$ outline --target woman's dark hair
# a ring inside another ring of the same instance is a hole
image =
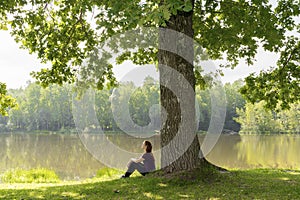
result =
[[[146,151],[147,153],[151,153],[152,149],[152,145],[149,141],[145,140],[147,141],[144,141],[144,143],[146,146]]]

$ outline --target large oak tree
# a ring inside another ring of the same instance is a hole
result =
[[[265,100],[271,109],[280,103],[284,107],[288,107],[289,103],[298,101],[300,70],[299,64],[300,46],[299,37],[292,35],[288,32],[300,34],[300,27],[294,17],[300,14],[300,5],[298,0],[278,0],[271,5],[268,0],[146,0],[21,0],[13,1],[5,0],[0,3],[1,28],[10,30],[14,38],[24,48],[28,49],[30,53],[36,53],[42,62],[51,62],[51,68],[32,73],[36,79],[45,86],[52,83],[75,82],[76,68],[96,46],[116,34],[142,27],[162,27],[180,32],[192,38],[203,47],[211,59],[225,58],[228,62],[223,65],[235,67],[241,58],[245,59],[248,64],[252,64],[257,51],[260,46],[268,51],[281,53],[276,67],[261,73],[257,76],[251,74],[246,80],[246,84],[242,91],[250,101]],[[162,49],[151,49],[147,48],[123,57],[134,60],[138,63],[139,60],[158,61],[161,74],[160,81],[165,82],[172,78],[166,74],[161,66],[166,65],[179,72],[190,84],[194,88],[197,83],[204,84],[201,75],[195,72],[194,66],[181,57]],[[178,127],[182,121],[183,112],[189,113],[190,128],[185,131],[185,135],[193,135],[194,118],[195,116],[193,94],[189,99],[190,107],[184,111],[180,110],[180,98],[175,96],[168,88],[161,86],[161,103],[168,115],[162,130],[162,146],[167,145],[178,131]],[[199,158],[200,146],[196,136],[185,153],[177,160],[163,169],[167,172],[197,168],[204,160]],[[102,76],[94,85],[100,88],[108,81],[111,86],[115,84],[111,65],[102,65]],[[193,48],[187,44],[182,44],[176,40],[170,40],[161,33],[159,40],[162,44],[174,44],[193,52]],[[176,145],[168,150],[176,151]],[[179,89],[184,91],[184,87],[178,84]],[[145,59],[139,59],[142,55]]]

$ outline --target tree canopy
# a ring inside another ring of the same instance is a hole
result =
[[[223,65],[234,67],[238,62],[240,58],[245,58],[248,64],[252,64],[258,47],[262,46],[265,50],[277,52],[282,54],[276,65],[271,70],[262,72],[258,75],[252,74],[246,79],[246,86],[241,90],[252,103],[259,100],[265,100],[268,107],[273,108],[278,104],[288,108],[288,104],[299,100],[299,66],[300,44],[298,36],[289,34],[290,32],[299,34],[300,30],[299,20],[295,19],[300,13],[299,0],[280,0],[273,2],[266,0],[222,0],[218,1],[204,0],[154,0],[150,1],[130,0],[123,1],[109,0],[98,1],[90,0],[21,0],[0,2],[1,29],[9,29],[17,42],[24,48],[28,49],[30,53],[36,53],[42,62],[51,62],[51,68],[43,69],[39,72],[34,72],[33,76],[44,85],[54,83],[73,82],[78,69],[75,67],[82,63],[89,53],[93,51],[95,46],[116,34],[141,27],[165,27],[170,18],[180,12],[193,12],[193,20],[194,40],[200,44],[206,51],[210,58],[215,59],[225,58],[228,62]],[[157,50],[143,48],[142,53],[135,52],[135,56],[123,56],[123,58],[137,60],[140,56],[156,59]],[[107,80],[114,84],[112,69],[111,65],[102,66],[103,70],[103,79],[99,79],[97,85],[101,86]]]

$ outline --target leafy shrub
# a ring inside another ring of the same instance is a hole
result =
[[[38,168],[38,169],[25,170],[21,169],[16,169],[10,170],[5,172],[1,177],[2,182],[9,183],[56,183],[60,181],[59,177],[57,175],[54,171],[42,168]]]

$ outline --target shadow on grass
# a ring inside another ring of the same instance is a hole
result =
[[[198,176],[198,174],[192,175],[192,178],[185,178],[186,176],[179,175],[175,177],[168,178],[155,175],[151,175],[147,177],[134,177],[126,179],[118,179],[101,182],[47,187],[43,187],[35,189],[8,189],[0,190],[0,198],[3,199],[214,199],[212,198],[221,199],[300,199],[300,179],[299,172],[278,170],[250,170],[248,171],[231,171],[227,173],[214,173],[209,176]]]

